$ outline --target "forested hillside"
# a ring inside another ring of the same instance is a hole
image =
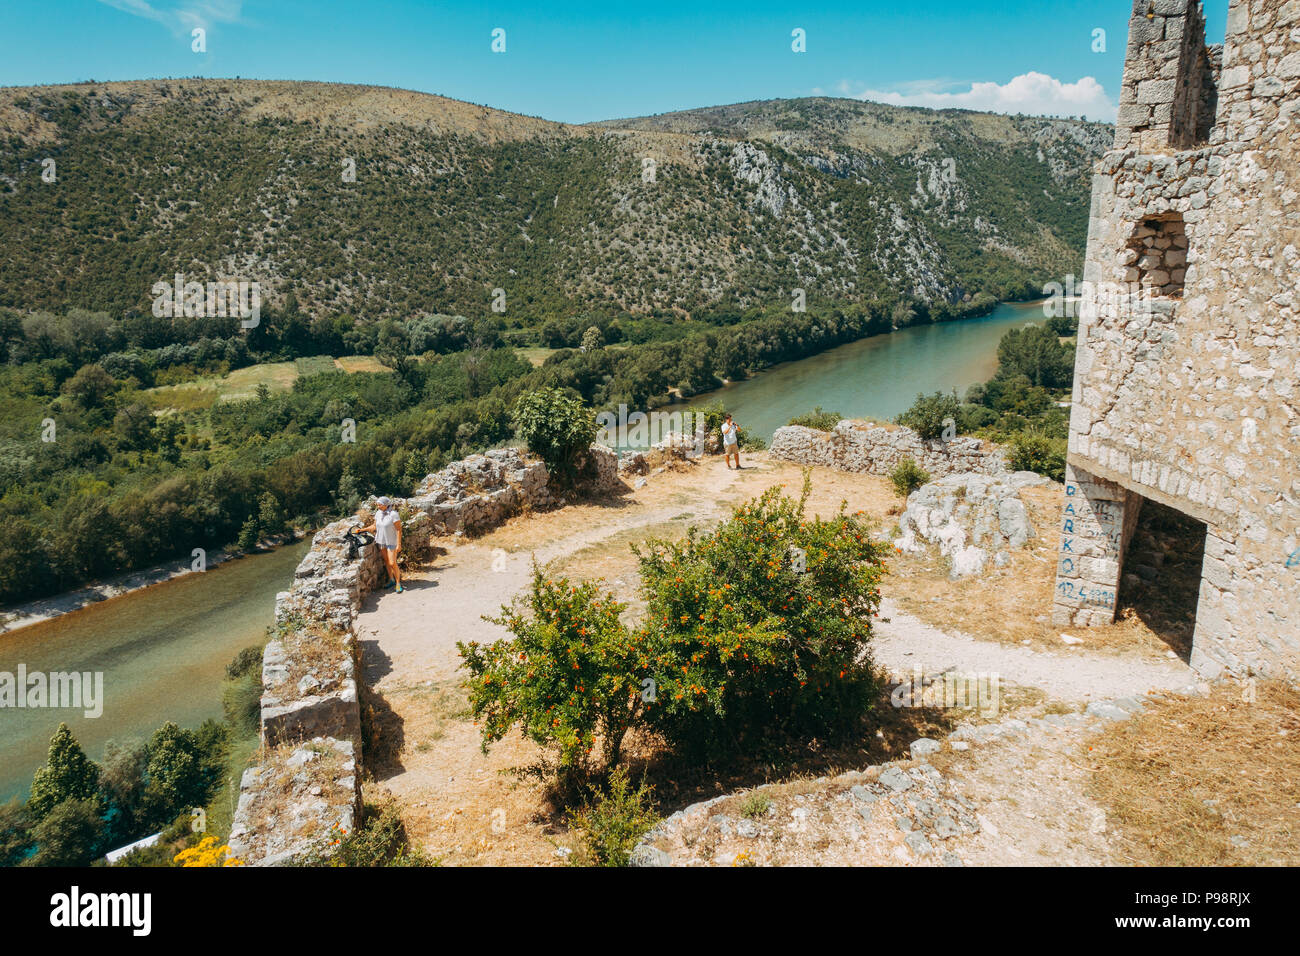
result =
[[[1079,265],[1086,229],[1088,170],[1110,133],[1098,124],[921,111],[822,99],[752,104],[577,128],[413,92],[328,84],[185,80],[0,90],[0,522],[0,603],[49,594],[103,576],[304,526],[372,491],[401,494],[441,462],[512,438],[511,406],[526,389],[568,387],[593,407],[649,408],[870,334],[987,311],[998,298],[1025,297]],[[154,314],[154,286],[182,273],[186,280],[245,280],[261,287],[262,310],[253,328],[230,316]]]
[[[153,283],[177,272],[200,279],[230,276],[259,281],[265,300],[278,305],[291,293],[312,315],[339,314],[366,320],[428,312],[485,314],[497,287],[505,292],[504,327],[524,329],[583,308],[611,314],[674,312],[767,305],[803,287],[809,299],[860,305],[899,294],[954,303],[982,291],[1001,298],[1053,277],[1082,256],[1090,166],[1110,134],[1105,125],[918,110],[823,99],[780,101],[583,127],[554,124],[409,92],[320,84],[192,80],[2,90],[0,99],[0,305],[148,313]],[[55,160],[56,183],[41,180],[47,159]],[[344,181],[347,161],[355,166],[355,182]]]

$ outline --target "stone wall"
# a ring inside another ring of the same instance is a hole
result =
[[[1116,145],[1096,168],[1075,373],[1068,460],[1072,470],[1065,501],[1088,512],[1080,539],[1078,518],[1064,513],[1055,619],[1063,623],[1098,623],[1114,612],[1096,602],[1114,591],[1123,559],[1124,535],[1142,499],[1151,498],[1201,520],[1209,530],[1191,663],[1203,673],[1300,675],[1300,288],[1300,186],[1300,0],[1231,0],[1224,49],[1206,48],[1199,2],[1142,0],[1135,4]],[[1216,105],[1213,123],[1191,143],[1174,107],[1199,82],[1198,102]],[[1171,244],[1144,270],[1134,247],[1177,221]],[[1186,243],[1186,268],[1178,283],[1176,262],[1164,258]],[[1073,550],[1083,540],[1094,552],[1085,572]],[[1204,88],[1208,68],[1214,90]]]
[[[871,424],[843,419],[830,433],[801,426],[785,426],[775,431],[770,447],[771,457],[809,465],[822,465],[846,471],[886,476],[907,457],[913,459],[935,479],[952,474],[978,473],[999,477],[1007,473],[1005,454],[1001,447],[970,437],[958,437],[948,442],[923,440],[911,429],[899,426]]]
[[[371,543],[349,558],[346,534],[350,527],[369,525],[375,514],[373,497],[353,516],[329,524],[314,536],[311,549],[299,564],[290,589],[277,595],[275,614],[278,634],[264,649],[261,718],[262,749],[257,763],[245,772],[230,839],[232,855],[251,865],[275,865],[318,848],[322,836],[350,830],[360,811],[361,718],[355,670],[359,662],[354,624],[365,595],[380,587],[387,577],[377,548]],[[565,504],[552,494],[546,465],[512,448],[471,456],[425,478],[411,499],[393,499],[403,518],[403,552],[418,559],[428,553],[437,538],[486,531],[522,511]],[[598,494],[620,490],[616,457],[607,447],[593,446],[585,463],[588,477],[576,492]]]

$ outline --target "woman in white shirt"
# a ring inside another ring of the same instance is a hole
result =
[[[396,593],[402,593],[401,574],[397,559],[401,549],[401,520],[397,508],[393,507],[391,500],[385,496],[377,499],[375,521],[359,531],[374,534],[374,542],[379,551],[389,575],[386,587],[396,587]]]
[[[738,426],[728,412],[721,427],[725,460],[728,468],[731,469],[731,460],[734,454],[736,469],[740,468],[740,459],[738,445]]]

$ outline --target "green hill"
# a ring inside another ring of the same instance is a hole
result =
[[[153,283],[172,276],[255,279],[273,309],[291,293],[308,314],[403,318],[422,311],[488,316],[494,288],[505,290],[504,327],[523,328],[582,309],[645,314],[770,305],[802,287],[810,300],[857,304],[902,293],[919,299],[956,302],[982,291],[1002,298],[1078,267],[1085,239],[1089,168],[1110,139],[1102,124],[909,109],[827,98],[749,103],[574,127],[407,91],[330,84],[233,80],[177,80],[0,89],[0,306],[148,313]],[[56,161],[57,184],[40,179],[45,159]],[[355,161],[356,182],[344,182],[344,160]],[[655,161],[653,183],[643,180],[646,159]]]

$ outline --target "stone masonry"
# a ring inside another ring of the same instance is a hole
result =
[[[882,425],[842,419],[830,433],[796,425],[777,428],[770,446],[771,457],[808,465],[822,465],[850,472],[886,475],[905,459],[911,458],[935,479],[949,475],[977,473],[995,477],[1008,475],[1005,453],[997,446],[972,437],[957,437],[945,443],[941,440],[925,441],[912,429],[895,425]]]
[[[350,558],[345,535],[350,527],[367,525],[374,518],[373,498],[354,516],[332,522],[314,535],[311,549],[299,564],[290,589],[277,595],[275,618],[281,635],[267,644],[263,657],[261,712],[262,750],[244,774],[229,841],[232,855],[249,865],[281,865],[316,851],[327,854],[333,842],[350,832],[361,811],[360,771],[362,759],[361,707],[356,680],[357,649],[354,624],[365,595],[381,587],[387,576],[377,549],[372,543]],[[428,556],[436,538],[486,531],[522,511],[565,504],[552,496],[546,464],[511,447],[471,456],[425,478],[412,498],[393,500],[403,516],[403,551],[418,558]],[[617,457],[606,446],[591,446],[578,493],[603,494],[625,488],[619,478]]]
[[[1054,619],[1058,624],[1087,625],[1111,621],[1127,543],[1143,500],[1153,499],[1204,522],[1208,531],[1190,663],[1205,676],[1276,675],[1296,679],[1300,665],[1300,157],[1300,0],[1231,0],[1223,48],[1207,46],[1200,0],[1135,0],[1115,142],[1095,171],[1075,374]]]

